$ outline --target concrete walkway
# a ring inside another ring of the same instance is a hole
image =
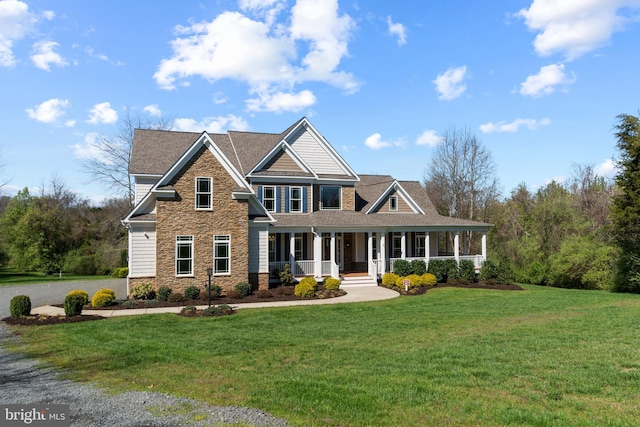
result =
[[[342,287],[348,293],[344,296],[333,298],[308,300],[286,301],[263,302],[253,303],[240,303],[231,305],[234,309],[276,307],[328,304],[350,303],[361,302],[376,301],[390,299],[399,296],[397,292],[383,287],[375,286],[365,286],[361,287]],[[87,315],[96,315],[106,317],[149,314],[160,313],[179,313],[183,307],[152,307],[141,309],[103,310],[83,310],[82,314]],[[47,305],[31,309],[31,314],[59,315],[64,316],[64,308]],[[199,309],[207,308],[207,305],[195,306]]]

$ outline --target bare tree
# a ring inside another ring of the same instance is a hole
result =
[[[478,138],[467,128],[459,129],[454,127],[447,130],[442,137],[442,142],[437,146],[433,159],[425,171],[424,178],[424,183],[427,193],[440,214],[458,218],[473,220],[486,220],[489,204],[497,199],[499,195],[496,167],[491,154],[482,144]],[[468,251],[472,236],[470,233],[463,250]]]
[[[128,108],[119,123],[118,132],[112,136],[102,136],[90,144],[97,154],[92,157],[82,161],[82,168],[92,176],[93,180],[100,182],[110,188],[119,192],[129,200],[130,204],[133,204],[134,192],[133,184],[129,172],[134,134],[135,129],[170,130],[173,126],[174,120],[165,118],[159,118],[155,120],[138,115],[132,117]]]

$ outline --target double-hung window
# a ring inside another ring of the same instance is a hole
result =
[[[398,200],[397,196],[393,195],[389,197],[389,210],[392,211],[397,211],[398,209]]]
[[[262,197],[263,204],[266,210],[270,212],[276,212],[276,191],[274,186],[263,186],[263,190]]]
[[[176,237],[176,252],[175,258],[176,262],[175,266],[176,276],[193,276],[193,236],[180,236],[180,235]]]
[[[196,177],[195,202],[196,206],[194,207],[198,210],[212,210],[212,177]]]
[[[302,201],[303,194],[302,187],[290,187],[290,207],[289,212],[302,212],[303,208],[303,199]]]
[[[415,233],[415,256],[418,257],[425,257],[425,248],[426,234],[424,233]]]
[[[395,233],[395,231],[392,235],[392,258],[401,258],[402,256],[402,237],[401,233]]]
[[[221,275],[230,274],[230,235],[214,235],[214,274]]]
[[[325,210],[341,210],[341,186],[320,186],[320,209]]]

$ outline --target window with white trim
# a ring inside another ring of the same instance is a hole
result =
[[[295,233],[294,238],[294,255],[297,261],[298,260],[303,260],[303,242],[302,233]]]
[[[176,276],[193,276],[193,236],[176,236],[176,253],[175,258],[176,262],[175,267]]]
[[[401,233],[396,233],[395,231],[392,235],[392,258],[401,258],[402,256],[402,237]]]
[[[389,197],[389,210],[392,211],[397,211],[398,209],[398,200],[397,196],[394,195]]]
[[[199,210],[212,210],[212,177],[196,177],[195,200],[195,208]]]
[[[221,275],[230,274],[230,235],[214,235],[214,274]]]
[[[262,201],[264,206],[267,211],[272,212],[276,212],[276,191],[274,186],[263,186]]]
[[[341,210],[341,186],[320,186],[320,210]]]
[[[425,257],[426,252],[425,251],[425,246],[426,234],[424,233],[415,233],[415,256],[418,257]]]
[[[303,192],[302,187],[290,187],[289,192],[290,190],[290,207],[289,212],[302,212],[303,208],[303,202],[302,198],[303,196]]]

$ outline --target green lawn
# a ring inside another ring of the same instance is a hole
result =
[[[204,400],[212,404],[256,407],[288,420],[293,425],[379,426],[496,425],[554,426],[591,425],[628,426],[638,424],[640,410],[640,296],[593,291],[581,291],[527,286],[525,292],[444,288],[416,297],[402,297],[384,302],[304,307],[244,310],[235,315],[221,318],[183,318],[172,314],[114,318],[102,321],[20,329],[22,343],[14,348],[66,369],[70,378],[92,381],[116,391],[149,389]]]
[[[90,280],[102,280],[110,278],[112,276],[82,276],[63,273],[61,277],[57,272],[48,276],[43,272],[21,272],[8,268],[0,268],[0,286],[7,285],[19,285],[43,283],[49,283],[55,281],[67,281]]]

